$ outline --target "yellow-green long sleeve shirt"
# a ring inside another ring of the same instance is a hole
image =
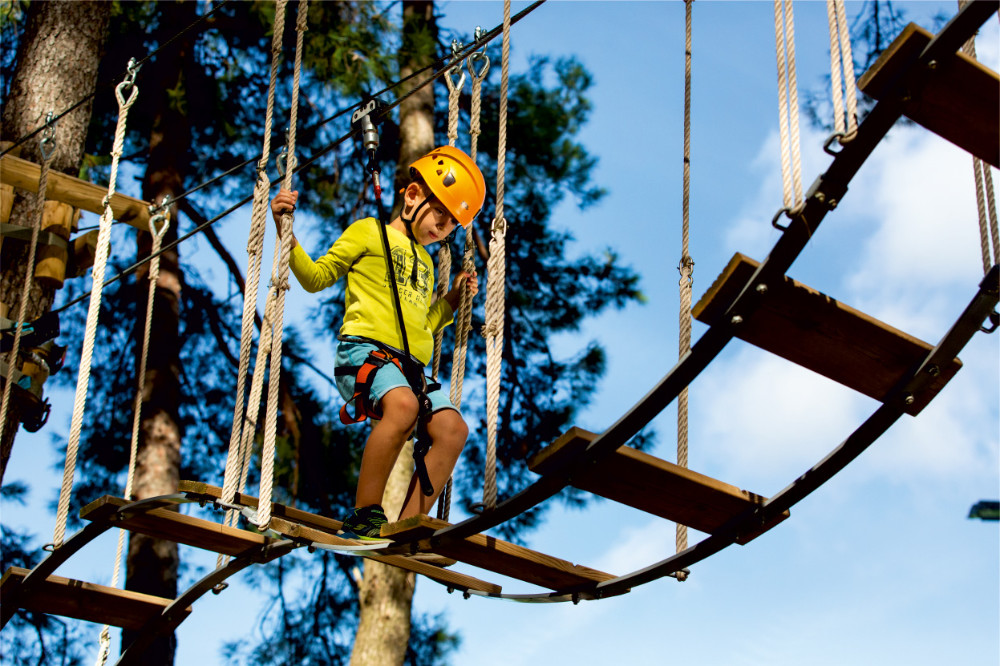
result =
[[[387,273],[378,220],[367,218],[352,223],[323,256],[313,261],[299,244],[292,249],[289,268],[306,291],[313,293],[329,287],[342,277],[347,276],[345,295],[345,317],[339,334],[370,338],[399,349],[403,348]],[[425,365],[429,363],[433,350],[433,334],[453,321],[453,310],[444,298],[432,301],[434,285],[433,264],[430,256],[422,246],[416,245],[418,263],[416,285],[411,282],[414,259],[410,239],[392,227],[386,227],[410,353]]]

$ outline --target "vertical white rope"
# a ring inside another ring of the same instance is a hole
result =
[[[294,212],[282,215],[280,240],[276,249],[272,281],[273,287],[271,296],[274,300],[274,312],[271,337],[270,368],[268,378],[268,393],[262,461],[257,526],[262,529],[267,527],[271,518],[277,414],[280,397],[280,386],[285,296],[289,288],[288,280]],[[296,28],[296,45],[287,152],[288,158],[283,188],[291,190],[295,163],[295,149],[300,80],[304,35],[307,29],[308,9],[308,0],[299,0]]]
[[[504,0],[504,6],[499,117],[499,133],[495,216],[493,221],[489,255],[486,306],[486,320],[483,332],[486,341],[487,363],[487,444],[483,502],[484,510],[492,510],[496,505],[497,492],[496,471],[496,446],[499,411],[499,386],[502,373],[502,354],[504,339],[505,275],[505,238],[507,223],[504,217],[504,203],[507,124],[507,107],[510,39],[510,0]]]
[[[54,549],[61,547],[64,538],[77,455],[88,391],[92,357],[102,296],[105,270],[110,248],[110,236],[113,219],[113,213],[110,202],[115,192],[119,163],[124,143],[128,111],[137,98],[138,88],[133,81],[127,80],[116,86],[116,95],[119,105],[119,116],[112,151],[112,161],[108,191],[104,201],[104,212],[100,220],[97,245],[92,275],[92,288],[78,374],[78,378],[63,478],[58,505],[53,544]],[[124,98],[125,91],[131,89],[129,99]]]
[[[685,71],[684,94],[683,145],[682,243],[682,254],[679,266],[680,277],[679,286],[679,359],[690,351],[691,333],[691,298],[694,263],[689,252],[690,228],[690,164],[691,130],[692,28],[692,0],[685,0]],[[684,387],[678,397],[677,448],[677,464],[682,467],[688,467],[688,388]],[[687,549],[688,539],[687,526],[676,523],[676,552]]]
[[[834,123],[834,131],[840,135],[841,144],[854,137],[857,128],[856,105],[856,82],[854,74],[853,59],[848,28],[843,0],[827,0],[827,14],[830,38],[831,80]],[[845,110],[845,94],[847,102]]]
[[[287,0],[277,0],[272,38],[270,75],[267,99],[262,155],[257,167],[257,179],[255,184],[248,247],[248,263],[241,331],[240,358],[231,436],[225,471],[222,500],[231,503],[234,498],[240,473],[241,447],[248,424],[248,414],[253,410],[255,422],[258,405],[245,402],[246,381],[253,344],[253,331],[256,312],[270,184],[266,171],[270,155],[276,83],[282,47]],[[235,519],[234,511],[227,514],[227,523],[232,524]],[[263,365],[256,365],[255,374],[264,372]],[[220,565],[225,556],[219,556]]]
[[[20,347],[26,312],[32,289],[39,233],[43,222],[44,212],[44,205],[50,168],[55,153],[54,130],[50,124],[47,128],[40,145],[40,151],[43,158],[41,166],[36,202],[37,214],[32,229],[24,280],[15,322],[15,331],[13,345],[7,357],[7,376],[0,405],[0,433],[4,432],[9,411],[10,399],[15,375],[18,369],[17,362],[20,352]]]
[[[801,163],[799,145],[798,103],[794,48],[794,27],[791,0],[774,0],[775,26],[778,81],[780,141],[784,207],[793,211],[802,203]]]
[[[1000,232],[998,228],[997,213],[992,175],[990,166],[974,155],[972,159],[976,192],[981,251],[984,274],[989,272],[990,268],[997,263],[998,248],[1000,248]],[[975,46],[975,36],[969,38],[963,46],[963,52],[973,59],[977,58]],[[958,5],[960,10],[967,4],[968,0],[959,0]]]
[[[124,496],[128,501],[132,499],[134,476],[137,456],[142,403],[151,334],[155,296],[160,268],[160,260],[159,253],[163,238],[170,225],[168,202],[160,202],[165,207],[163,213],[151,215],[149,226],[152,237],[151,259],[148,277],[149,284],[144,335],[137,376],[137,386],[133,404],[133,417],[130,452]],[[119,528],[114,566],[110,587],[117,588],[119,580],[123,556],[126,530]],[[107,661],[110,650],[110,625],[104,625],[100,634],[97,666],[103,666]],[[162,222],[158,230],[157,226],[158,222]]]

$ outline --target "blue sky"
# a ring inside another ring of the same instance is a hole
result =
[[[444,614],[464,638],[454,664],[582,664],[606,662],[775,665],[808,664],[996,664],[1000,658],[1000,533],[995,525],[965,518],[973,502],[1000,497],[998,337],[978,335],[961,355],[966,367],[918,418],[905,417],[856,462],[792,510],[792,518],[747,546],[734,546],[695,567],[685,584],[664,578],[616,599],[572,605],[529,605],[449,596],[433,582],[419,581],[415,608]],[[676,361],[681,199],[684,8],[680,2],[552,2],[516,26],[513,38],[514,70],[522,71],[530,54],[576,55],[594,74],[594,112],[580,139],[600,160],[594,176],[610,193],[601,204],[582,213],[569,202],[559,207],[554,223],[575,233],[579,253],[613,248],[642,275],[648,302],[589,321],[578,334],[560,337],[555,349],[568,355],[593,338],[608,347],[609,370],[596,401],[581,416],[579,425],[600,432],[642,396]],[[919,338],[935,343],[967,303],[982,277],[970,156],[922,128],[899,126],[863,168],[789,275]],[[778,236],[769,223],[781,200],[772,3],[698,1],[694,7],[694,54],[691,252],[696,262],[694,294],[698,299],[736,251],[762,260]],[[691,468],[762,495],[773,495],[829,451],[875,409],[874,401],[736,340],[691,388]],[[529,545],[543,552],[621,575],[673,553],[673,524],[601,501],[581,511],[554,510]],[[178,664],[212,663],[220,641],[240,638],[253,626],[245,608],[264,608],[268,601],[238,583],[222,594],[199,600],[195,619],[179,629]],[[5,523],[49,525],[47,505],[58,480],[50,470],[49,432],[18,438],[8,475],[33,484],[28,509],[4,506]],[[798,2],[795,11],[800,91],[820,89],[829,66],[825,2]],[[500,2],[440,2],[445,25],[465,31],[498,24],[503,14]],[[101,583],[111,578],[112,538],[59,573]],[[808,185],[830,162],[820,148],[826,135],[802,125],[803,179]],[[954,13],[955,2],[899,2],[911,19],[929,28],[935,12]],[[674,459],[674,406],[656,420],[659,457]],[[981,59],[997,70],[999,23],[990,20],[976,44]],[[48,430],[67,432],[70,408],[54,414]],[[287,321],[305,318],[309,301],[296,297]],[[215,562],[186,548],[182,556],[197,569]],[[530,591],[513,580],[504,591]],[[230,221],[225,232],[236,234],[241,223]],[[851,17],[862,5],[848,2]]]

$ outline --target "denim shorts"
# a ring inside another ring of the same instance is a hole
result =
[[[389,390],[399,387],[410,387],[405,377],[395,364],[387,363],[375,373],[370,393],[371,402],[376,405]],[[376,345],[351,339],[343,339],[338,346],[335,361],[335,367],[360,366],[364,363],[370,353],[378,349]],[[448,393],[438,388],[427,393],[432,405],[432,413],[449,408],[458,411],[451,401]],[[345,401],[349,401],[354,394],[356,373],[347,375],[336,375],[336,382],[338,390]]]

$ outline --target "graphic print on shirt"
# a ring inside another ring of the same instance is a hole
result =
[[[427,294],[430,290],[431,269],[422,261],[417,261],[417,273],[416,288],[414,288],[411,278],[413,269],[413,264],[416,259],[410,250],[399,247],[393,247],[391,251],[395,276],[397,284],[400,288],[399,293],[401,299],[415,306],[424,307],[427,301]]]

